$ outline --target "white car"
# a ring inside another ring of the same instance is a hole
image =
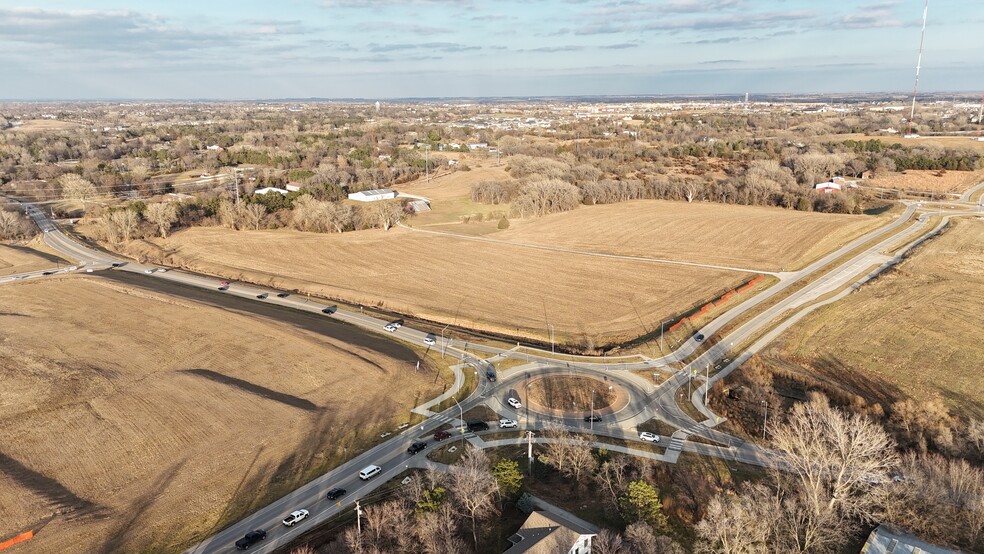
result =
[[[290,527],[301,521],[305,519],[309,516],[309,511],[302,509],[293,512],[288,516],[282,520],[283,525]]]
[[[389,332],[395,332],[397,328],[397,327],[392,324],[388,324],[384,326],[384,329]]]
[[[499,428],[516,428],[518,425],[517,421],[509,419],[499,419]]]
[[[517,410],[522,408],[522,404],[521,403],[518,399],[514,398],[508,398],[507,401],[508,404]]]
[[[67,269],[70,271],[74,271],[78,269],[78,266],[71,266]]]
[[[156,271],[153,269],[147,269],[143,271],[145,272],[143,273],[148,274],[152,274]]]
[[[401,327],[402,327],[402,322],[398,321],[393,321],[395,322],[391,322],[390,325],[397,329]]]
[[[426,336],[423,340],[424,343],[432,346],[436,344],[436,342],[435,338],[431,336]]]
[[[659,435],[649,432],[640,432],[639,438],[644,441],[657,443],[661,441]]]
[[[160,268],[156,270],[158,271],[156,272],[162,273],[167,271],[168,270],[164,268]]]

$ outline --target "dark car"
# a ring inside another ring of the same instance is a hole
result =
[[[472,432],[485,431],[489,429],[488,423],[484,421],[469,421],[467,424],[468,431]]]
[[[337,487],[328,491],[326,495],[327,499],[331,500],[335,500],[340,497],[345,495],[348,492],[342,488]]]
[[[240,550],[245,550],[254,544],[266,538],[267,534],[265,530],[260,529],[249,532],[241,539],[237,540],[235,544],[236,548]]]
[[[256,298],[261,299],[265,299],[269,296],[268,293],[261,293],[256,296]]]
[[[705,336],[702,334],[698,333],[698,334],[694,336],[694,338],[696,342],[700,342],[704,340]]]
[[[222,291],[226,291],[230,288],[229,287],[228,285],[223,285],[217,288],[219,289],[216,290]]]
[[[597,415],[586,415],[588,416],[584,416],[584,421],[587,422],[599,422],[603,419],[599,416]]]
[[[409,455],[414,455],[419,452],[425,449],[427,444],[422,441],[418,441],[420,442],[415,442],[411,444],[407,451]]]
[[[491,382],[495,382],[496,380],[496,375],[493,369],[488,369],[486,372],[487,379]]]
[[[115,262],[110,265],[113,267],[121,267],[127,264],[126,263],[126,262]]]
[[[330,306],[323,309],[322,312],[326,314],[332,314],[336,312],[337,310],[337,306]]]
[[[285,292],[281,292],[277,294],[278,299],[279,298],[285,298],[289,296],[289,293]]]
[[[55,271],[46,271],[41,275],[48,276],[55,274]]]
[[[441,430],[443,431],[436,431],[434,434],[434,439],[437,441],[441,441],[446,439],[451,438],[452,434],[450,432]]]

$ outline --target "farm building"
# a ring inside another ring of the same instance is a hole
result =
[[[289,192],[293,192],[298,191],[304,186],[300,183],[294,182],[290,182],[285,185],[285,189]]]
[[[398,194],[396,192],[390,189],[373,189],[349,194],[348,197],[351,200],[363,202],[368,202],[391,199],[395,198]]]
[[[264,188],[258,189],[254,191],[254,194],[261,195],[265,195],[269,193],[275,192],[284,195],[288,194],[288,191],[284,189],[273,187],[266,187]]]
[[[815,185],[815,189],[819,192],[827,193],[838,192],[842,191],[842,185],[838,183],[832,181],[830,182],[819,183]]]

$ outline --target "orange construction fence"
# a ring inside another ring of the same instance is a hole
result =
[[[28,531],[5,541],[0,542],[0,550],[3,550],[21,542],[31,539],[34,535],[34,531]]]
[[[670,332],[674,331],[679,328],[682,324],[688,320],[694,321],[698,318],[706,314],[709,309],[713,307],[720,306],[728,301],[734,295],[748,290],[754,287],[760,281],[764,279],[764,275],[758,275],[743,286],[729,291],[721,296],[716,302],[712,301],[702,306],[699,311],[688,317],[683,317],[676,323],[669,328]]]

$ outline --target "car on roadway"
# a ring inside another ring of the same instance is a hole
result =
[[[602,420],[601,416],[597,415],[586,415],[588,416],[584,416],[584,421],[587,422],[598,422],[602,421]]]
[[[701,342],[703,341],[705,337],[703,334],[699,333],[694,336],[694,340],[697,342]]]
[[[391,323],[390,323],[386,325],[385,324],[384,329],[389,332],[395,332],[398,328]]]
[[[230,288],[229,287],[228,285],[221,285],[223,286],[219,286],[217,290],[222,291],[226,291]]]
[[[309,516],[309,510],[301,509],[293,512],[282,520],[283,525],[290,527],[305,519]]]
[[[337,310],[337,306],[328,306],[321,310],[323,314],[334,314]]]
[[[117,267],[121,267],[127,264],[125,263],[127,262],[114,262],[110,265],[115,268]]]
[[[43,276],[47,276],[52,275],[56,273],[56,271],[46,271],[42,273]]]
[[[394,328],[398,329],[403,326],[403,321],[401,320],[397,320],[390,323]]]
[[[67,268],[70,271],[74,271],[78,269],[78,266],[71,266]]]
[[[434,336],[435,335],[427,335],[423,340],[424,343],[430,346],[432,346],[436,344],[436,340]]]
[[[153,269],[145,269],[144,272],[146,274],[152,274],[156,271]]]
[[[485,431],[489,430],[489,426],[487,422],[478,420],[470,421],[466,424],[468,432],[474,432]]]
[[[639,433],[639,438],[644,441],[657,443],[660,442],[660,438],[658,434],[643,431]]]
[[[285,298],[289,296],[289,293],[285,292],[281,292],[276,295],[279,298]]]
[[[511,397],[507,399],[507,403],[512,407],[518,410],[522,408],[522,404],[518,399]]]
[[[490,383],[491,382],[496,382],[496,375],[494,370],[492,369],[487,369],[486,372],[486,376]]]
[[[265,530],[259,529],[246,533],[244,537],[236,541],[235,545],[238,550],[246,550],[256,543],[266,538],[267,534]]]
[[[382,469],[380,466],[374,465],[370,465],[363,469],[359,474],[360,479],[366,481],[378,474],[381,473]]]
[[[343,496],[347,493],[346,489],[338,487],[335,487],[327,492],[326,498],[330,500],[335,500]]]
[[[157,271],[158,273],[162,273],[167,272],[167,269],[165,268],[158,268]]]
[[[499,423],[499,428],[516,428],[518,425],[517,421],[505,418],[499,420],[498,425]]]
[[[269,294],[267,293],[263,293],[256,295],[256,298],[259,299],[264,299],[268,298]]]
[[[408,454],[413,455],[425,449],[428,443],[422,441],[418,441],[411,444],[407,450]]]
[[[437,441],[441,441],[452,437],[452,434],[450,432],[443,430],[439,430],[434,433],[434,439]]]

